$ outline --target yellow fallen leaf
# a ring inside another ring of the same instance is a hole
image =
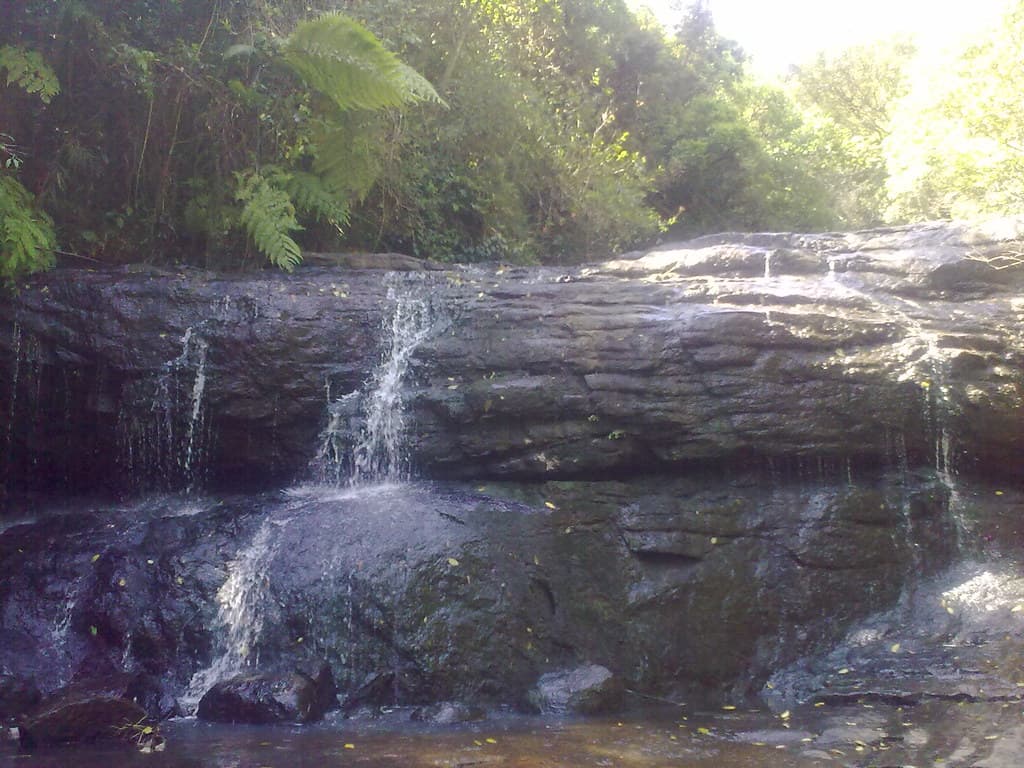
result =
[[[843,675],[849,674],[851,670],[848,668],[843,668],[838,670],[838,674]]]
[[[825,702],[821,701],[819,701],[814,703],[814,707],[821,707],[825,706]]]
[[[556,505],[549,501],[545,501],[545,507],[546,507],[553,510],[558,508],[557,507]]]
[[[345,743],[344,745],[344,749],[348,749],[351,750],[355,749],[355,745],[352,743]]]
[[[711,732],[708,728],[704,727],[700,727],[697,729],[697,733],[703,735],[709,735],[712,733]]]
[[[460,565],[459,561],[455,558],[454,557],[450,557],[446,560],[450,566],[457,567]]]
[[[788,720],[791,716],[791,712],[788,710],[782,712],[779,716],[780,719],[784,720]]]
[[[734,705],[725,705],[721,708],[725,711],[732,711],[736,710],[736,706]]]
[[[119,578],[118,584],[121,588],[126,586],[126,580],[125,578],[121,578],[120,580]]]
[[[718,542],[718,538],[716,537],[711,537],[710,539],[710,543],[713,545],[717,544]]]
[[[894,643],[890,648],[890,652],[893,653],[897,653],[901,650],[901,645],[898,643]]]
[[[484,740],[489,744],[498,744],[497,740],[491,737],[488,737]]]
[[[1004,492],[1000,490],[994,491],[995,495],[1000,496],[1004,495]]]
[[[91,562],[95,563],[101,556],[100,554],[94,554],[91,559]]]
[[[1024,604],[1016,604],[1011,610],[1012,613],[1021,612],[1024,608]]]

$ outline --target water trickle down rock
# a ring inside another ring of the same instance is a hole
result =
[[[206,429],[204,395],[206,390],[208,343],[189,326],[181,339],[182,351],[177,357],[165,363],[162,370],[155,380],[146,380],[128,388],[118,426],[118,437],[121,459],[138,490],[159,489],[185,489],[189,494],[201,487],[203,476],[203,458],[209,438]]]
[[[321,437],[321,444],[316,463],[321,482],[356,486],[378,482],[407,480],[410,474],[405,440],[407,427],[403,389],[412,358],[418,347],[446,325],[445,316],[429,295],[429,285],[422,280],[407,279],[389,285],[388,298],[395,303],[390,318],[385,320],[382,358],[369,379],[364,391],[351,392],[332,400],[329,381],[326,388],[329,422]]]
[[[202,695],[216,683],[241,673],[248,667],[255,667],[259,661],[258,642],[265,623],[268,619],[267,611],[270,606],[265,594],[268,569],[276,551],[274,529],[285,524],[287,520],[273,521],[269,519],[263,522],[249,546],[228,564],[228,577],[217,593],[218,610],[216,624],[219,631],[220,652],[208,667],[194,674],[180,703],[189,711],[194,711]]]
[[[0,482],[4,481],[9,471],[13,457],[14,424],[17,406],[17,396],[20,372],[22,335],[20,323],[15,322],[12,327],[11,338],[12,355],[10,395],[9,399],[7,424],[5,434],[3,460],[3,474],[0,478]]]
[[[324,433],[317,461],[320,480],[340,485],[345,481],[354,488],[368,483],[403,480],[409,476],[405,453],[405,421],[401,388],[413,354],[419,345],[441,326],[441,319],[424,288],[417,283],[409,283],[389,289],[389,298],[396,303],[389,322],[385,322],[384,356],[368,381],[369,393],[352,392],[332,401],[329,384],[327,388],[329,423]],[[203,695],[215,685],[259,664],[258,642],[267,618],[265,612],[272,603],[267,598],[269,566],[276,552],[275,528],[284,527],[291,519],[265,520],[248,548],[229,564],[229,575],[217,596],[219,606],[216,623],[222,634],[221,652],[209,667],[195,674],[181,703],[193,712]],[[190,459],[194,426],[199,417],[204,381],[201,364],[193,387],[192,418],[188,435],[186,462]],[[347,427],[362,405],[364,424],[353,447],[348,448]],[[205,360],[205,345],[201,350],[200,364]]]

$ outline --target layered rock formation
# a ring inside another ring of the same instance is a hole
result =
[[[328,663],[349,706],[457,701],[522,704],[540,676],[593,664],[606,667],[633,697],[752,696],[776,671],[832,644],[859,619],[895,604],[907,585],[955,560],[970,519],[990,496],[966,494],[966,485],[1019,480],[1022,408],[1020,268],[996,269],[1020,250],[1024,220],[979,225],[942,224],[853,234],[720,236],[575,270],[481,267],[417,275],[308,268],[295,273],[237,277],[147,271],[60,271],[34,278],[0,311],[0,400],[9,417],[0,438],[2,475],[12,499],[0,537],[0,567],[13,576],[0,584],[0,672],[33,678],[46,692],[92,670],[117,666],[148,679],[145,707],[153,714],[187,706],[217,680],[259,669],[271,677]],[[154,498],[132,505],[72,502],[40,514],[19,493],[131,492],[190,488],[192,498]],[[282,493],[215,498],[201,493],[274,490],[309,480],[398,479],[410,469],[427,483],[349,488],[310,484]]]

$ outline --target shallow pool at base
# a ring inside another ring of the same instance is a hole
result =
[[[988,768],[1018,768],[1024,755],[1024,705],[1020,702],[975,702],[932,700],[910,708],[863,701],[841,706],[803,706],[791,712],[773,713],[765,710],[686,713],[683,709],[618,719],[571,720],[502,716],[467,725],[440,727],[409,723],[401,710],[376,721],[338,719],[313,727],[224,726],[183,719],[162,725],[166,750],[146,755],[122,744],[45,750],[26,755],[9,745],[0,749],[0,767],[45,768],[333,768],[343,766],[374,768],[462,768],[496,766],[507,768],[799,768],[807,766],[837,766],[982,765]]]

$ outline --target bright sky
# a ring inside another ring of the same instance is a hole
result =
[[[784,74],[790,65],[804,63],[821,50],[836,50],[899,33],[915,34],[921,46],[936,47],[948,44],[965,35],[973,35],[995,23],[1013,0],[708,0],[717,30],[724,36],[737,41],[751,58],[755,70],[764,74]],[[674,26],[683,13],[678,8],[689,6],[689,0],[627,0],[634,7],[648,6],[668,27]]]

